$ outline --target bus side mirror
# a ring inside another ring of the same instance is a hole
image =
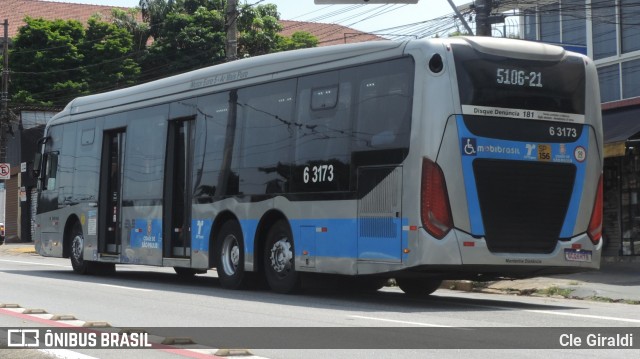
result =
[[[40,153],[36,153],[34,157],[33,167],[32,172],[34,178],[38,178],[39,176],[42,163],[42,154]]]

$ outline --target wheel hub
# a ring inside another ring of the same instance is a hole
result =
[[[285,237],[275,243],[271,250],[271,265],[274,270],[279,273],[284,271],[290,269],[293,256],[291,249],[291,245]]]
[[[227,275],[231,275],[235,274],[237,270],[239,264],[240,258],[240,249],[237,240],[234,236],[230,235],[225,238],[221,254],[222,258],[223,269]]]
[[[81,236],[77,236],[73,238],[72,247],[72,254],[74,258],[78,260],[82,259],[83,243],[83,239]]]

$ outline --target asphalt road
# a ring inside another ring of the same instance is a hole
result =
[[[545,356],[562,358],[583,357],[607,358],[613,356],[630,357],[640,355],[640,313],[636,306],[618,303],[602,303],[555,298],[517,297],[491,294],[459,292],[442,289],[426,298],[410,298],[397,289],[388,287],[376,293],[351,293],[343,283],[333,282],[323,285],[314,285],[297,295],[279,295],[266,290],[229,291],[221,288],[213,271],[189,280],[178,278],[172,269],[121,265],[112,276],[82,276],[72,273],[67,259],[45,258],[34,255],[0,253],[0,304],[14,304],[27,309],[42,309],[46,313],[72,315],[80,322],[105,322],[116,328],[142,328],[169,336],[182,335],[208,347],[220,343],[210,337],[230,336],[238,338],[254,355],[267,358],[408,358],[433,356],[481,358],[492,357],[540,357],[539,349],[558,348],[559,334],[575,334],[565,349],[545,350]],[[20,349],[0,351],[0,357],[21,358],[65,357],[70,358],[117,358],[212,357],[213,350],[192,356],[189,352],[159,347],[145,350],[110,350],[80,349],[58,352],[46,352]],[[605,328],[622,335],[632,332],[635,336],[632,349],[585,349],[585,337],[592,328]],[[31,327],[57,327],[44,314],[38,317],[21,314],[18,309],[0,309],[0,328]],[[575,336],[582,337],[582,346],[575,345]],[[178,344],[170,347],[179,349],[194,347]],[[451,348],[446,350],[425,349],[438,347]],[[529,349],[519,350],[521,344]]]

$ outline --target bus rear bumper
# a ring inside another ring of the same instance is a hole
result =
[[[568,240],[558,241],[554,250],[549,253],[520,253],[510,252],[506,253],[492,252],[488,247],[484,238],[476,238],[464,232],[456,231],[457,239],[463,266],[481,265],[486,266],[505,266],[511,268],[523,267],[532,270],[547,268],[555,268],[554,273],[568,273],[600,268],[602,241],[594,245],[585,232]]]

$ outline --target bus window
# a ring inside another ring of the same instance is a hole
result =
[[[239,191],[245,194],[281,193],[285,191],[290,177],[290,149],[294,132],[293,110],[295,101],[296,80],[285,80],[239,90],[237,106],[239,123],[242,129],[242,142],[240,148],[239,164],[240,168]]]
[[[273,165],[279,162],[287,162],[289,143],[293,127],[292,114],[295,84],[295,80],[289,80],[269,84],[256,86],[238,91],[238,105],[241,109],[241,116],[244,120],[242,156],[242,166],[246,168],[261,167],[265,165]]]
[[[125,147],[124,175],[122,186],[124,200],[154,200],[161,199],[163,195],[163,186],[166,138],[167,134],[166,125],[168,114],[168,106],[158,106],[131,112],[127,115],[130,120],[127,130],[127,137],[128,141]]]
[[[45,166],[44,185],[43,190],[56,190],[56,181],[58,165],[58,152],[51,152],[46,154],[45,155]]]
[[[219,188],[220,177],[227,135],[231,137],[229,144],[232,156],[238,146],[236,126],[228,127],[229,108],[230,92],[225,92],[203,96],[197,99],[197,117],[195,135],[193,175],[194,180],[193,187],[194,199],[199,203],[210,203],[216,195],[237,193],[237,191],[229,191],[229,187],[223,191]],[[231,168],[237,167],[231,163]]]
[[[299,79],[296,110],[296,118],[299,124],[296,129],[294,152],[295,159],[293,190],[305,192],[312,191],[325,191],[348,190],[351,152],[351,130],[352,88],[350,80],[339,77],[342,72],[336,71],[303,77]],[[322,169],[322,176],[310,176],[304,177],[305,171],[318,173],[318,168]]]
[[[365,66],[359,69],[358,88],[359,93],[357,119],[355,126],[356,133],[354,137],[356,145],[359,150],[394,148],[408,148],[412,105],[413,76],[411,72],[411,60],[406,58],[372,65]]]

